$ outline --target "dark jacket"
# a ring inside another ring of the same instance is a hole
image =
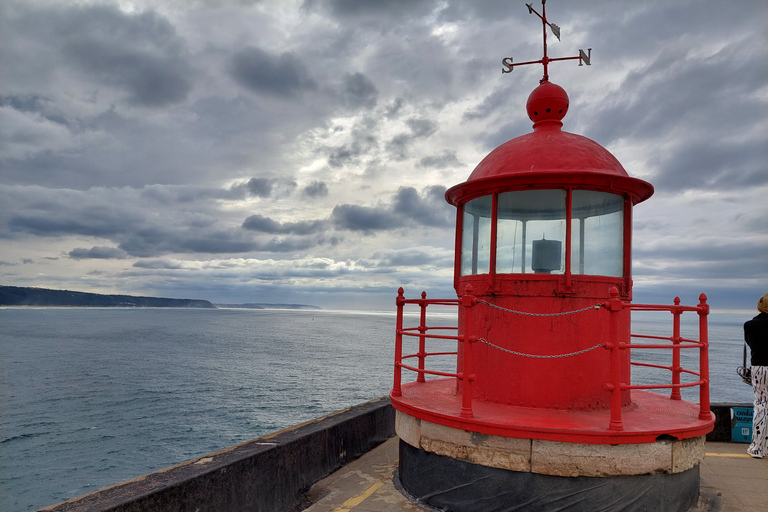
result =
[[[751,351],[751,366],[768,366],[768,314],[762,312],[744,324],[745,340]]]

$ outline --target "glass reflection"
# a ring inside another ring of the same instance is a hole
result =
[[[584,190],[574,190],[572,194],[572,248],[571,261],[572,273],[621,277],[623,273],[623,234],[624,201],[622,196],[610,193]]]
[[[461,247],[461,260],[460,275],[486,274],[490,272],[491,224],[492,196],[489,195],[471,200],[464,205],[463,210]]]
[[[498,203],[496,266],[497,273],[549,273],[562,274],[564,270],[566,222],[565,190],[530,190],[508,192],[499,194]]]

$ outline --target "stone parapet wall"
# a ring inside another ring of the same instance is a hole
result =
[[[316,482],[357,458],[394,435],[394,412],[388,398],[384,397],[296,426],[123,483],[43,509],[52,512],[192,512],[237,511],[284,512],[299,510],[304,493]]]

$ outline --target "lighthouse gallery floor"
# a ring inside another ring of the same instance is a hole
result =
[[[461,396],[455,393],[455,380],[450,379],[433,379],[423,383],[410,383],[402,385],[402,397],[390,397],[395,410],[429,421],[484,434],[523,438],[598,444],[653,443],[659,434],[659,425],[664,424],[663,433],[681,439],[701,436],[710,431],[714,419],[699,419],[699,409],[697,404],[679,400],[672,400],[660,394],[635,390],[632,394],[632,405],[622,409],[623,431],[609,430],[610,411],[606,410],[594,411],[560,410],[522,407],[478,401],[473,402],[474,418],[461,418]]]

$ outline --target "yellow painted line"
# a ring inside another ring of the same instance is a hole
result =
[[[721,453],[705,453],[705,456],[718,457],[742,458],[752,458],[750,455],[746,454],[741,454]]]
[[[360,504],[382,486],[383,486],[383,482],[379,482],[372,485],[361,494],[349,499],[342,504],[342,506],[335,509],[331,512],[349,512],[351,508],[356,506]]]

